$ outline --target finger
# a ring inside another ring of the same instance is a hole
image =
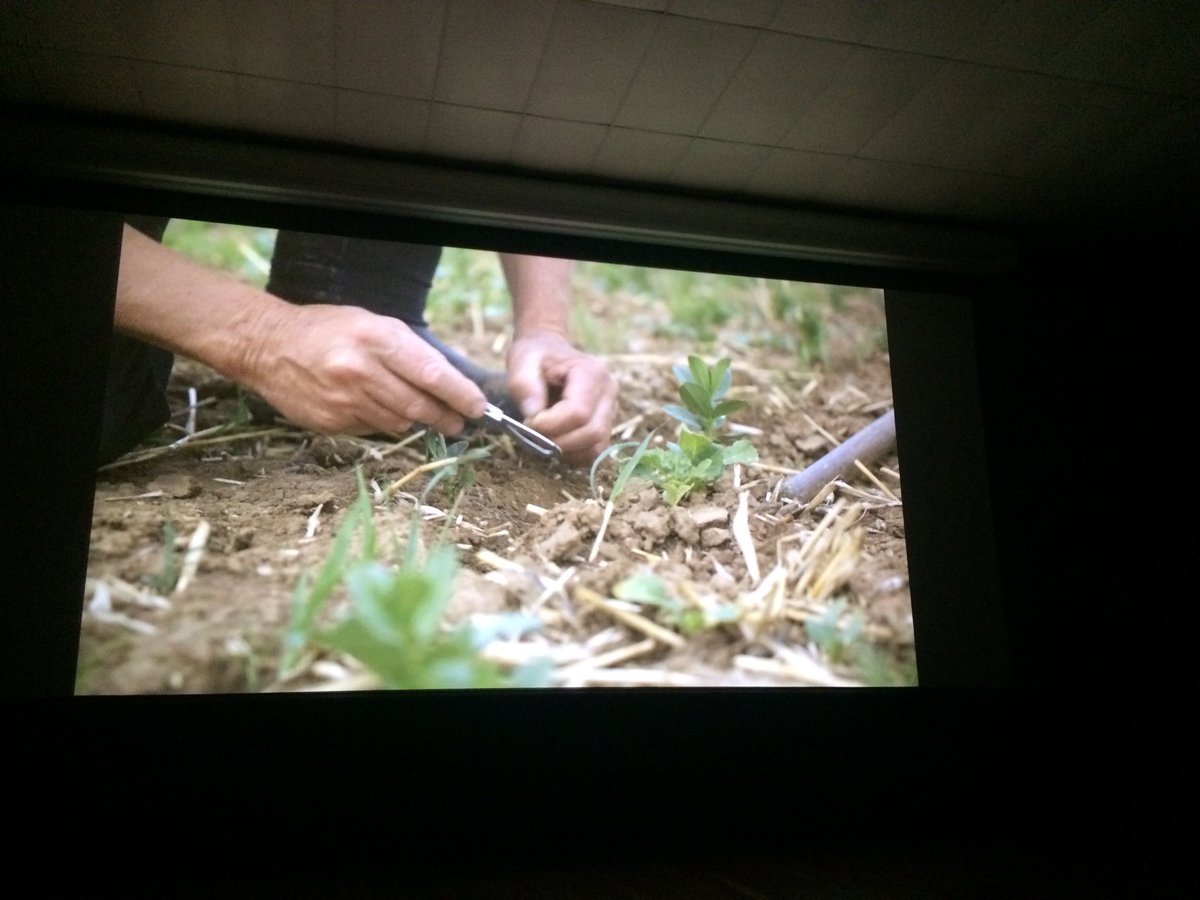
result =
[[[437,407],[448,408],[461,418],[474,419],[482,416],[487,403],[486,397],[480,387],[451,365],[444,356],[401,324],[396,323],[404,332],[396,339],[394,352],[382,354],[382,361],[393,376],[405,382],[421,394],[427,395]],[[453,428],[453,421],[440,411],[429,411],[434,420],[425,423],[436,427],[439,422]],[[458,430],[463,426],[459,421]]]
[[[611,436],[611,426],[616,414],[616,405],[615,398],[605,398],[595,409],[592,416],[581,426],[554,438],[562,450],[565,460],[574,464],[589,464],[609,445]]]
[[[542,372],[543,354],[538,352],[526,351],[517,354],[510,364],[507,381],[509,389],[519,406],[526,421],[538,415],[547,407],[547,384]]]
[[[368,391],[362,402],[362,409],[356,417],[359,424],[355,431],[347,433],[364,434],[383,432],[400,434],[410,429],[418,420],[405,415],[388,404],[381,402]]]
[[[388,421],[408,423],[402,428],[390,427],[382,430],[405,430],[415,422],[432,428],[448,436],[456,436],[465,429],[465,419],[453,409],[431,395],[416,390],[405,384],[396,391],[380,394],[377,388],[368,388],[368,397],[379,414]]]
[[[604,366],[599,361],[581,360],[564,373],[560,400],[528,421],[529,425],[549,435],[566,435],[596,420],[599,411],[615,400],[617,390],[615,381]]]

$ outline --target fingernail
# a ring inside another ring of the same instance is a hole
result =
[[[525,418],[529,418],[541,411],[541,405],[534,399],[531,398],[521,401],[520,406],[522,413]]]

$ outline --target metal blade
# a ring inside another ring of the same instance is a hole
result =
[[[492,422],[501,430],[508,434],[530,451],[547,459],[560,458],[562,449],[551,439],[521,422],[508,416],[497,406],[490,404],[485,409],[483,418]]]

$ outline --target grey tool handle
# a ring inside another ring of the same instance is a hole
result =
[[[895,445],[896,436],[894,410],[888,412],[799,473],[790,477],[785,481],[781,493],[785,496],[806,504],[822,488],[831,481],[845,476],[854,466],[856,459],[866,465],[892,449]]]

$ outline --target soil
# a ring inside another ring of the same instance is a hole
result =
[[[891,409],[888,355],[876,339],[884,328],[882,301],[875,291],[848,294],[820,365],[801,365],[794,350],[719,331],[702,345],[665,327],[644,327],[616,353],[603,354],[622,387],[615,441],[640,441],[651,429],[670,440],[678,424],[661,410],[678,399],[671,367],[693,352],[733,359],[733,395],[748,401],[725,436],[749,438],[761,464],[729,468],[711,490],[697,490],[670,508],[654,488],[636,481],[618,496],[602,542],[593,550],[617,467],[611,458],[596,468],[597,500],[588,473],[524,454],[507,438],[479,434],[472,442],[492,452],[472,465],[475,481],[455,502],[449,478],[418,502],[427,474],[388,494],[385,490],[426,460],[423,439],[323,437],[260,417],[231,426],[247,405],[235,387],[193,361],[178,360],[170,391],[175,427],[98,474],[80,643],[77,691],[85,695],[373,689],[380,681],[356,659],[313,644],[289,671],[279,671],[297,580],[320,570],[343,517],[358,495],[357,469],[370,487],[381,546],[405,545],[415,515],[426,549],[443,537],[457,545],[460,566],[443,627],[501,612],[523,612],[541,624],[535,631],[490,642],[481,652],[503,668],[549,657],[551,685],[785,686],[915,684],[915,662],[898,460],[893,449],[806,504],[787,497],[785,481]],[[697,630],[686,630],[663,608],[613,599],[625,578],[651,571],[682,608],[716,614]],[[438,334],[484,364],[501,366],[504,329],[439,325]],[[161,448],[184,434],[194,390],[196,436],[172,451]],[[744,505],[749,541],[736,539],[739,505]],[[336,617],[343,601],[336,591],[324,614]],[[197,543],[188,574],[188,542]]]

